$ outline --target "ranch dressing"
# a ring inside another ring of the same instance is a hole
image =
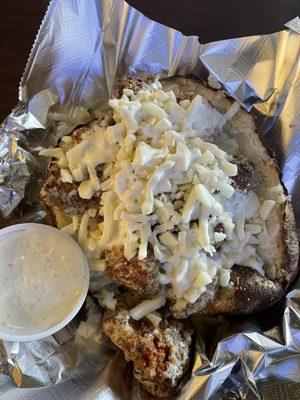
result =
[[[89,276],[84,254],[76,243],[70,238],[56,229],[45,225],[33,224],[23,224],[0,230],[0,332],[14,332],[19,331],[20,335],[48,330],[65,320],[83,301],[86,294]]]

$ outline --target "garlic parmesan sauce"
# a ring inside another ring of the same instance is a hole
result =
[[[54,228],[36,224],[25,224],[1,230],[0,251],[0,327],[2,332],[18,331],[23,334],[38,332],[47,330],[64,320],[72,311],[80,300],[88,280],[88,271],[85,267],[85,257],[81,250],[74,241]]]

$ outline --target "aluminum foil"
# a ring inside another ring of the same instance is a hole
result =
[[[289,22],[286,29],[273,34],[228,40],[201,45],[201,38],[189,36],[150,20],[121,0],[52,0],[39,30],[20,85],[18,104],[0,128],[0,199],[1,227],[17,222],[34,221],[42,222],[46,214],[38,201],[38,195],[47,162],[36,156],[40,149],[56,143],[59,137],[70,132],[78,124],[88,122],[110,96],[116,78],[128,74],[139,75],[160,74],[161,78],[177,75],[194,75],[205,81],[209,73],[217,79],[231,96],[249,111],[257,114],[265,145],[275,150],[281,169],[284,183],[291,194],[298,224],[300,227],[300,81],[299,77],[300,33],[299,17]],[[190,373],[182,387],[179,400],[204,399],[300,399],[300,289],[297,281],[294,290],[288,294],[284,306],[280,305],[267,312],[245,318],[192,318],[196,333],[196,347]],[[81,318],[86,318],[86,311],[82,310],[81,314],[65,328],[54,336],[36,342],[20,343],[3,342],[0,346],[0,392],[2,400],[36,399],[63,400],[150,399],[141,389],[122,357],[101,333],[101,315],[91,338],[84,339],[75,333]],[[89,313],[99,313],[88,300]]]

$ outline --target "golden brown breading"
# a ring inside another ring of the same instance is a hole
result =
[[[175,394],[179,380],[182,376],[188,363],[189,357],[189,349],[191,342],[191,332],[187,329],[179,321],[173,321],[169,322],[165,320],[161,322],[159,327],[154,327],[145,317],[139,321],[133,320],[130,316],[129,311],[124,308],[105,317],[103,323],[103,329],[105,333],[113,342],[116,346],[122,350],[127,361],[132,361],[134,366],[134,373],[136,377],[143,385],[146,390],[157,397],[164,398]]]
[[[45,181],[40,193],[41,198],[45,203],[48,208],[56,208],[61,212],[71,215],[81,214],[90,208],[98,208],[101,195],[100,191],[94,195],[91,199],[84,199],[79,196],[78,189],[80,182],[73,181],[72,183],[62,181],[60,172],[60,168],[56,163],[52,162],[49,166],[47,170]],[[88,126],[83,126],[76,129],[69,135],[73,142],[73,145],[77,145],[84,139],[85,133],[89,131]],[[97,176],[101,181],[103,173],[103,165],[98,165],[96,169]],[[67,145],[61,140],[59,147],[63,148]]]
[[[101,194],[100,192],[95,195],[90,199],[84,199],[79,196],[78,189],[79,183],[74,181],[71,183],[61,181],[60,169],[57,164],[52,163],[48,168],[44,185],[40,193],[41,198],[45,203],[47,207],[57,207],[61,211],[69,215],[81,214],[90,208],[98,208]],[[99,166],[97,173],[101,178],[102,172],[102,166]]]
[[[152,251],[148,249],[148,257],[144,260],[138,260],[138,256],[135,256],[129,261],[124,257],[123,248],[112,248],[114,249],[107,250],[105,254],[107,276],[113,281],[117,283],[122,284],[128,288],[133,290],[140,294],[151,293],[156,293],[159,289],[160,286],[157,278],[159,262],[155,258]]]

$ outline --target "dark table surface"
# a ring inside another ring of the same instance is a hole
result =
[[[186,34],[199,36],[202,43],[233,37],[238,37],[256,34],[269,33],[282,29],[284,23],[298,15],[300,11],[300,0],[128,0],[129,3],[137,8],[149,17],[160,22],[178,29]],[[0,121],[6,116],[17,102],[18,84],[25,67],[26,61],[39,26],[48,4],[48,0],[0,0]]]

